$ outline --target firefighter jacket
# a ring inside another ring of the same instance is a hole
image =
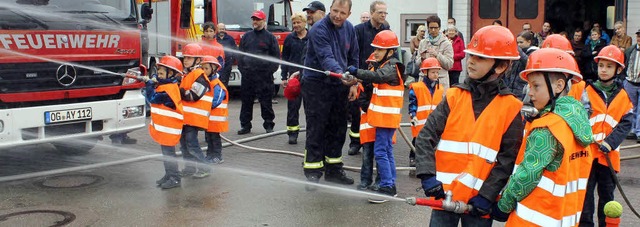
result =
[[[520,111],[522,105],[499,80],[481,82],[467,78],[464,83],[456,85],[446,92],[446,96],[429,116],[425,125],[416,138],[416,175],[423,180],[434,176],[443,183],[445,192],[455,186],[453,194],[455,200],[461,200],[466,201],[477,193],[490,200],[495,200],[507,181],[512,172],[517,153],[522,141],[523,123]],[[460,175],[459,180],[453,182]]]
[[[633,105],[628,96],[621,83],[617,82],[616,87],[609,97],[594,84],[581,82],[572,87],[574,95],[580,94],[580,96],[574,96],[577,100],[581,101],[590,116],[589,119],[593,133],[594,143],[590,146],[593,153],[593,158],[598,159],[598,163],[608,166],[603,153],[599,148],[599,143],[606,142],[611,148],[609,154],[613,167],[616,172],[620,172],[620,157],[619,146],[625,138],[631,127],[634,116],[633,111]]]
[[[426,81],[421,81],[410,84],[410,95],[409,112],[412,119],[414,116],[418,118],[418,123],[411,126],[412,134],[414,138],[418,135],[419,131],[423,128],[429,115],[436,107],[438,103],[440,103],[443,97],[443,90],[442,86],[436,83],[433,87],[434,91],[432,93],[430,88],[427,87]]]
[[[149,132],[152,139],[161,145],[166,146],[173,146],[177,145],[180,139],[182,130],[184,124],[183,119],[183,107],[180,95],[180,91],[178,85],[174,83],[170,83],[168,84],[163,84],[156,87],[152,94],[148,94],[148,97],[159,96],[155,94],[165,93],[170,100],[160,100],[160,98],[149,98],[151,106],[151,120],[149,124]]]
[[[210,86],[209,82],[203,70],[199,68],[196,68],[184,76],[180,84],[181,96],[183,101],[184,123],[187,125],[198,127],[204,129],[208,129],[209,113],[211,108],[212,98],[207,92]]]
[[[549,130],[562,152],[557,153],[562,157],[559,165],[551,165],[544,168],[534,189],[523,199],[516,203],[516,211],[511,213],[505,226],[577,226],[580,219],[586,192],[586,188],[592,159],[587,150],[586,143],[580,136],[564,118],[567,116],[561,116],[554,113],[548,113],[533,121],[528,135],[536,130]],[[506,191],[516,183],[509,182]],[[543,141],[531,141],[537,144]],[[534,160],[527,159],[525,162]],[[537,152],[532,150],[527,152]]]
[[[221,81],[217,75],[216,77],[211,80],[211,88],[213,100],[210,113],[209,120],[209,127],[207,128],[207,132],[215,132],[219,133],[228,131],[228,103],[229,97],[227,89]]]
[[[245,33],[242,37],[239,44],[239,50],[243,52],[263,56],[269,56],[273,58],[280,59],[280,49],[279,44],[275,36],[265,28],[261,30],[256,30],[254,29]],[[244,55],[238,55],[238,66],[243,75],[249,79],[251,75],[246,72],[268,72],[271,78],[272,74],[278,70],[279,64],[268,61],[262,59]]]

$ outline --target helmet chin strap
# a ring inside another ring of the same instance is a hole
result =
[[[482,78],[478,79],[477,80],[477,81],[482,82],[486,81],[491,76],[496,73],[495,69],[496,69],[498,65],[500,60],[495,60],[495,61],[492,67],[491,68]]]

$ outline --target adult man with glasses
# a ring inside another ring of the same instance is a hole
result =
[[[441,20],[438,16],[434,15],[427,18],[427,31],[428,35],[421,41],[417,51],[421,57],[421,61],[432,56],[437,59],[442,67],[440,71],[438,80],[445,90],[449,88],[449,83],[448,70],[453,66],[453,56],[454,54],[451,42],[440,32]]]

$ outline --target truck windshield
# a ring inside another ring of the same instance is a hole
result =
[[[4,16],[0,15],[5,22],[11,21],[13,23],[33,23],[52,26],[55,28],[44,28],[47,29],[61,29],[55,24],[65,24],[83,23],[84,19],[92,20],[106,25],[107,28],[109,24],[127,25],[133,27],[137,21],[136,9],[134,0],[84,0],[80,1],[76,0],[15,0],[15,3],[0,3],[0,11],[4,11]],[[92,23],[99,26],[91,26],[96,28],[100,27],[98,23]]]
[[[292,14],[289,0],[252,0],[248,1],[228,0],[217,0],[217,14],[218,22],[226,24],[226,30],[245,31],[252,30],[252,21],[250,17],[255,10],[263,10],[267,15],[267,29],[272,32],[283,32],[290,31],[291,22],[290,18]]]

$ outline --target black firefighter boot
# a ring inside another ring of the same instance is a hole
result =
[[[289,131],[287,132],[288,136],[288,144],[297,144],[298,133],[300,132],[296,131]]]
[[[352,177],[347,176],[343,169],[334,169],[332,170],[327,170],[325,176],[325,181],[341,184],[347,185],[351,185],[355,183]]]
[[[348,155],[356,155],[359,153],[362,146],[360,143],[360,138],[358,137],[354,137],[350,135],[351,142],[350,143],[350,147],[348,151]]]

